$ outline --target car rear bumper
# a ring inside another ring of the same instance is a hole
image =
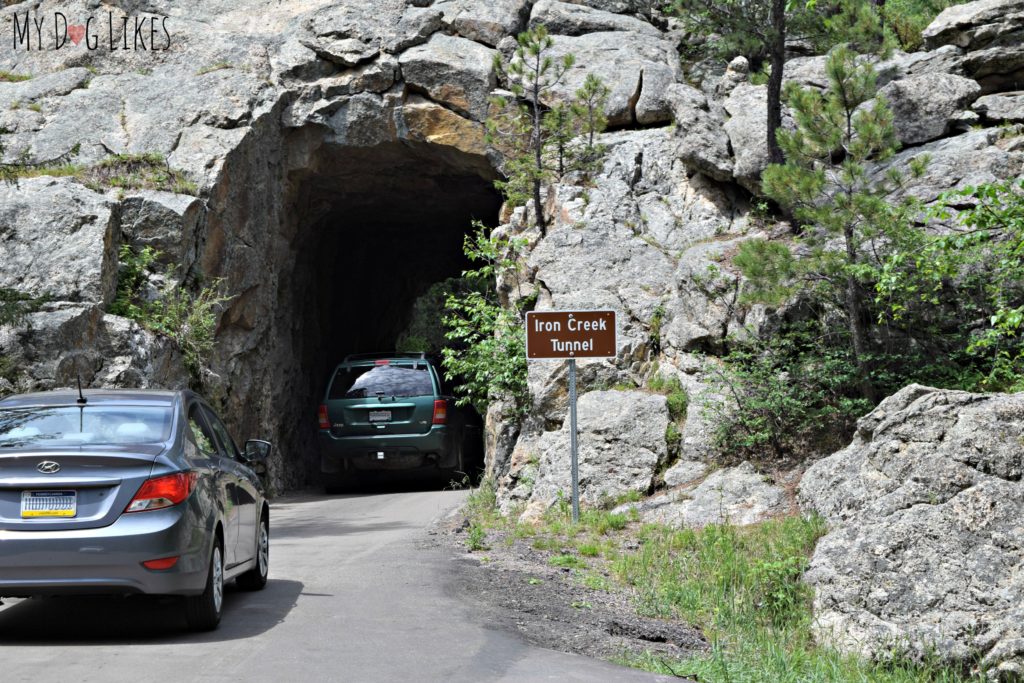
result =
[[[450,446],[451,432],[447,425],[434,425],[428,433],[400,435],[369,435],[338,437],[325,430],[319,432],[321,471],[327,474],[334,474],[346,469],[367,470],[405,470],[423,468],[454,468],[457,455]]]
[[[198,511],[186,503],[169,509],[122,515],[115,523],[103,528],[54,531],[22,531],[0,530],[0,597],[73,594],[168,594],[187,595],[201,593],[205,587],[212,532],[197,533]],[[142,561],[178,556],[178,561],[172,569],[154,571],[144,568]]]

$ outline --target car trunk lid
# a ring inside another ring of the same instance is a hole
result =
[[[165,449],[165,445],[147,444],[127,446],[110,445],[101,447],[48,449],[0,450],[0,529],[30,531],[82,529],[108,526],[119,517],[141,485],[151,474],[154,461]]]

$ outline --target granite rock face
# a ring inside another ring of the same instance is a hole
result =
[[[951,662],[966,662],[980,654],[982,668],[995,678],[1010,680],[1024,673],[1024,484],[1024,449],[1024,398],[1019,395],[975,394],[910,385],[888,399],[859,421],[855,438],[847,448],[813,465],[803,476],[799,496],[803,509],[823,514],[831,530],[819,543],[804,579],[815,588],[815,626],[819,637],[850,651],[879,656],[897,643],[920,655],[934,648],[933,653]]]
[[[963,63],[965,74],[979,81],[985,93],[1015,88],[1024,74],[1024,3],[1020,0],[979,0],[946,8],[922,33],[926,45],[931,48],[951,44],[966,51]]]
[[[580,397],[578,405],[579,443],[579,480],[581,501],[592,506],[631,492],[645,493],[651,488],[657,467],[667,459],[665,433],[668,423],[668,415],[664,397],[635,391],[592,391]],[[551,506],[560,495],[567,498],[570,492],[570,449],[568,421],[561,430],[545,433],[535,442],[539,465],[532,497],[535,501],[545,501]]]
[[[786,511],[786,497],[782,488],[769,482],[747,462],[735,467],[716,470],[698,483],[687,481],[665,493],[654,496],[643,502],[628,504],[616,509],[620,512],[636,510],[644,522],[662,524],[674,527],[698,528],[713,524],[747,525],[756,523]]]
[[[893,123],[897,138],[903,145],[916,145],[946,136],[959,115],[977,98],[981,90],[977,82],[971,79],[951,74],[929,73],[890,82],[878,92],[886,99],[893,113]]]

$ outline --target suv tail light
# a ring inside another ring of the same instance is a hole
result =
[[[183,472],[152,478],[145,481],[125,510],[126,513],[159,509],[170,507],[178,504],[187,499],[194,487],[197,476],[196,472]]]
[[[329,430],[331,426],[328,414],[328,409],[326,404],[320,404],[318,411],[318,416],[319,428],[323,430]]]
[[[433,417],[432,424],[437,425],[441,425],[446,424],[447,418],[447,402],[444,400],[435,400],[434,402]]]

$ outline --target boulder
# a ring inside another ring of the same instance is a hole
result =
[[[709,466],[706,462],[699,460],[682,459],[676,462],[666,470],[663,476],[665,485],[670,488],[693,484],[704,478],[708,471]]]
[[[382,45],[383,50],[392,54],[396,54],[415,46],[425,43],[431,36],[442,28],[444,14],[438,7],[420,8],[412,6],[405,10],[393,36],[385,40]]]
[[[735,158],[733,174],[737,182],[755,194],[760,191],[760,176],[769,163],[767,144],[767,87],[763,85],[754,85],[743,83],[734,88],[724,101],[723,106],[729,117],[724,124]],[[787,115],[784,108],[783,117],[783,125],[790,125]]]
[[[972,109],[991,123],[1024,123],[1024,91],[1017,92],[989,95],[984,96],[975,101]]]
[[[927,52],[921,52],[907,53],[897,52],[887,59],[876,64],[877,84],[882,87],[892,81],[926,73],[947,73],[959,75],[964,75],[964,49],[952,45],[945,45]]]
[[[898,153],[891,159],[870,171],[874,179],[881,181],[890,168],[899,168],[904,174],[904,183],[892,191],[892,199],[912,197],[925,203],[934,202],[944,191],[1020,177],[1024,172],[1024,132],[1017,130],[981,129],[938,140]],[[921,177],[914,177],[907,172],[911,160],[925,153],[930,158]]]
[[[682,78],[679,60],[672,42],[661,36],[631,31],[605,31],[575,36],[555,36],[551,55],[556,61],[569,52],[575,56],[575,64],[549,93],[548,101],[571,100],[589,73],[597,75],[610,90],[605,112],[611,126],[635,124],[637,103],[644,97],[646,79],[650,79],[655,92],[648,94],[648,103],[644,106],[645,118],[648,122],[668,121],[670,117],[669,108],[655,104],[658,88]]]
[[[682,161],[694,170],[720,181],[731,180],[733,172],[733,160],[730,153],[728,136],[723,128],[723,122],[709,111],[705,96],[697,89],[681,83],[673,83],[664,90],[664,97],[671,109],[679,142],[679,154]]]
[[[736,86],[749,81],[750,64],[746,57],[741,56],[737,56],[730,61],[722,74],[711,90],[713,98],[717,100],[721,100],[728,96]]]
[[[1021,445],[1024,441],[1024,395],[976,394],[911,385],[890,397],[859,422],[851,445],[811,466],[804,475],[798,496],[803,509],[824,515],[830,530],[819,542],[804,579],[814,588],[815,630],[818,638],[848,651],[882,658],[896,646],[920,657],[936,657],[965,667],[980,657],[980,667],[996,680],[1011,680],[1024,674],[1024,471]]]
[[[415,47],[403,53],[399,59],[402,76],[409,86],[426,94],[434,101],[449,107],[462,115],[477,121],[485,121],[488,111],[488,97],[496,85],[493,62],[495,51],[465,38],[436,34],[426,44]]]
[[[660,37],[661,33],[656,27],[636,17],[620,14],[598,9],[582,4],[577,4],[555,0],[540,0],[533,6],[529,22],[531,27],[542,23],[548,29],[549,33],[557,35],[576,36],[588,33],[608,31],[631,31]]]
[[[964,72],[980,83],[985,94],[1018,87],[1024,74],[1024,0],[978,0],[970,3],[948,7],[922,32],[926,45],[931,48],[943,45],[954,45],[966,51],[963,63]]]
[[[400,112],[402,124],[401,137],[409,140],[447,146],[469,154],[481,156],[486,155],[485,133],[483,124],[467,119],[436,103],[417,96],[411,96],[401,108]]]
[[[438,0],[431,8],[443,12],[445,26],[452,32],[463,37],[495,48],[503,37],[516,35],[524,29],[530,10],[530,2],[526,0]]]
[[[159,191],[139,190],[133,192],[121,202],[120,223],[122,236],[135,247],[151,247],[161,252],[161,260],[166,264],[180,267],[186,272],[191,264],[190,258],[195,252],[195,237],[201,226],[205,211],[202,201],[195,197]]]
[[[634,509],[639,513],[642,521],[680,528],[697,528],[713,524],[750,525],[785,511],[787,501],[785,493],[781,487],[771,483],[747,462],[735,467],[716,470],[698,483],[684,480],[684,485],[666,493],[657,495],[645,501],[624,505],[616,511],[623,512]],[[685,474],[699,472],[696,467]]]
[[[1009,40],[1024,30],[1024,0],[978,0],[968,3],[953,5],[945,8],[921,33],[927,47],[932,49],[945,45],[953,45],[970,50],[975,50],[988,47],[994,44],[1009,44]]]
[[[882,88],[879,92],[888,102],[893,115],[893,123],[897,138],[904,145],[915,145],[948,135],[958,115],[978,97],[981,88],[974,80],[951,74],[927,73],[893,81]]]
[[[727,239],[709,239],[696,243],[681,254],[673,280],[672,294],[666,307],[666,314],[662,329],[663,345],[677,351],[714,351],[719,349],[729,335],[743,337],[763,313],[763,307],[756,305],[750,308],[739,305],[740,275],[729,267],[728,258],[738,247],[741,242],[761,234]]]
[[[646,493],[652,485],[657,468],[667,457],[665,434],[668,423],[668,414],[665,397],[637,391],[592,391],[578,398],[580,499],[591,506],[633,492]],[[560,430],[543,433],[536,445],[539,456],[539,469],[532,496],[534,500],[556,501],[559,494],[568,495],[570,490],[569,420]]]
[[[121,239],[116,204],[108,197],[90,190],[67,178],[40,177],[20,180],[17,184],[0,184],[0,242],[3,246],[3,261],[0,270],[0,288],[11,288],[34,296],[47,295],[56,300],[97,304],[107,304],[113,300],[117,283],[117,250]]]

